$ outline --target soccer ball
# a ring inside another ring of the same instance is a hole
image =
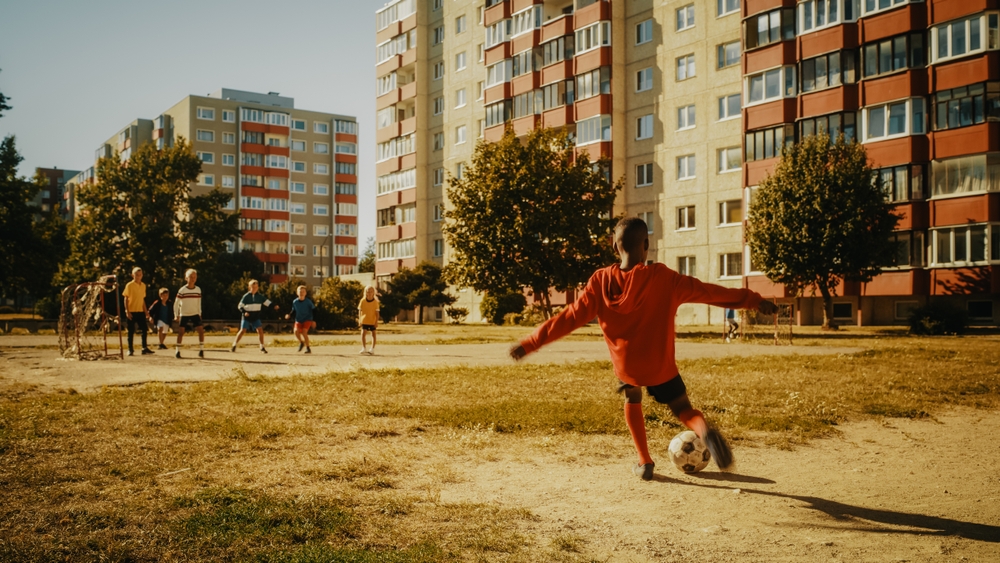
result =
[[[675,436],[669,444],[668,451],[670,458],[676,467],[685,473],[695,473],[705,468],[711,459],[710,452],[700,438],[692,431],[684,431]]]

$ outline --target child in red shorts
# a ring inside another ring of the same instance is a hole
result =
[[[541,325],[509,353],[516,360],[566,335],[597,317],[610,352],[614,369],[626,397],[625,418],[640,460],[632,471],[643,480],[652,480],[654,464],[648,450],[642,407],[642,386],[658,402],[667,404],[680,421],[697,434],[705,443],[720,469],[727,470],[733,465],[732,453],[722,435],[707,423],[702,412],[692,407],[675,361],[675,319],[677,308],[683,303],[702,303],[731,308],[756,308],[763,314],[774,314],[778,307],[749,289],[730,288],[704,283],[693,277],[681,275],[662,264],[646,264],[649,244],[647,226],[640,218],[630,217],[621,220],[615,228],[614,248],[621,257],[621,263],[599,270],[593,274],[579,298],[556,316]]]
[[[302,352],[304,347],[306,355],[311,353],[308,331],[316,325],[313,319],[313,314],[316,308],[312,301],[307,296],[307,289],[305,285],[299,285],[296,290],[297,297],[292,303],[292,311],[285,316],[286,320],[294,316],[295,321],[294,326],[294,333],[300,344],[298,351]]]

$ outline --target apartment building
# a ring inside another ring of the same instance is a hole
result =
[[[656,2],[652,0],[608,1],[582,0],[405,0],[388,4],[377,13],[378,40],[378,256],[376,272],[381,278],[426,259],[446,261],[448,250],[440,230],[440,210],[447,204],[443,187],[447,174],[459,176],[474,147],[475,135],[491,142],[500,138],[508,122],[520,136],[537,127],[563,128],[574,137],[578,151],[611,158],[611,176],[627,180],[615,211],[643,217],[651,227],[651,258],[712,282],[740,286],[743,273],[732,262],[742,256],[741,216],[741,134],[740,9],[736,0]],[[688,306],[679,311],[681,322],[707,322],[712,311],[708,306]],[[390,151],[402,144],[411,152],[401,155]]]
[[[38,216],[47,216],[57,211],[61,216],[65,216],[64,203],[64,195],[66,191],[66,186],[80,171],[59,169],[55,167],[49,168],[38,168],[36,170],[36,176],[40,175],[45,181],[45,186],[39,192],[31,203],[38,211]]]
[[[912,309],[931,300],[948,302],[967,311],[972,322],[994,324],[1000,321],[1000,147],[1000,5],[994,0],[947,1],[865,0],[783,2],[779,0],[753,0],[743,5],[744,140],[745,160],[743,183],[750,198],[756,185],[772,169],[783,144],[819,132],[844,135],[863,143],[901,220],[896,235],[898,255],[894,266],[868,284],[845,283],[834,302],[833,319],[858,325],[904,323]],[[786,297],[786,291],[755,272],[747,259],[746,285],[769,296]],[[823,316],[818,299],[798,299],[795,307],[799,323],[817,324]]]
[[[317,287],[325,277],[357,273],[357,191],[358,132],[356,118],[295,108],[293,99],[273,92],[263,94],[223,88],[206,96],[188,96],[152,120],[137,119],[97,148],[96,158],[109,157],[117,152],[124,161],[143,143],[155,143],[159,150],[174,145],[180,137],[187,139],[202,162],[202,171],[191,192],[197,194],[218,188],[233,195],[228,208],[240,215],[241,237],[229,250],[251,249],[264,263],[273,284],[295,277]],[[93,169],[79,173],[76,182],[92,181]]]

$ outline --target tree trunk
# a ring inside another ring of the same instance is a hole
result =
[[[832,311],[832,296],[828,287],[824,286],[819,287],[823,300],[823,320],[822,329],[827,330],[837,329],[836,325],[831,323]]]
[[[552,316],[552,307],[549,292],[546,288],[546,290],[543,294],[543,298],[542,302],[544,310],[544,314],[546,319],[550,319]]]
[[[417,318],[417,324],[423,324],[423,305],[418,305],[418,310],[417,308],[418,313]]]

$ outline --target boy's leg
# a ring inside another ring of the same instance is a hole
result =
[[[363,347],[361,353],[366,353],[368,348],[367,347],[367,330],[362,327],[361,332],[362,345]]]
[[[182,340],[186,330],[183,324],[180,324],[178,327],[177,339],[175,349],[175,357],[180,358],[180,351]]]
[[[302,340],[305,345],[306,349],[310,349],[310,344],[309,333],[310,325],[306,324],[304,328],[301,332]]]
[[[199,354],[198,352],[199,357],[204,357],[204,327],[200,324],[197,329],[199,340]]]
[[[245,332],[246,329],[242,327],[242,320],[241,323],[241,327],[237,333],[234,341],[232,345],[232,348],[234,351],[240,341]]]
[[[136,324],[135,316],[130,317],[126,317],[127,333],[127,342],[130,356],[133,352],[133,347]]]
[[[140,330],[141,342],[143,353],[147,353],[149,351],[148,344],[148,328],[146,319],[143,313],[139,313],[138,319],[134,314],[132,319],[136,320],[138,327]]]
[[[265,350],[265,340],[263,327],[259,327],[258,329],[257,327],[258,338],[261,350]]]
[[[686,392],[686,387],[679,375],[661,385],[648,388],[651,396],[658,402],[667,404],[671,410],[684,425],[696,433],[706,445],[719,468],[723,470],[729,469],[733,463],[733,455],[726,441],[718,431],[708,425],[701,411],[692,407]]]
[[[639,458],[638,464],[635,468],[635,473],[645,480],[651,480],[653,473],[654,463],[649,453],[643,412],[641,403],[642,397],[642,388],[624,384],[619,389],[625,393],[624,415],[627,425]]]
[[[373,329],[374,330],[371,330],[372,341],[372,345],[370,350],[373,354],[376,345],[377,339],[377,330]]]

